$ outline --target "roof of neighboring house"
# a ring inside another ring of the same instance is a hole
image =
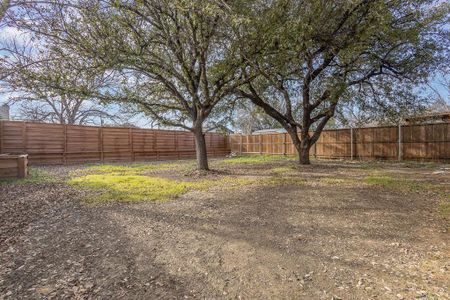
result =
[[[273,129],[268,129],[258,130],[251,133],[253,134],[259,134],[276,133],[286,133],[286,130],[283,128],[277,128]]]
[[[450,111],[445,111],[447,112],[431,113],[422,115],[406,118],[405,119],[406,122],[413,122],[431,120],[441,120],[444,122],[450,122]]]

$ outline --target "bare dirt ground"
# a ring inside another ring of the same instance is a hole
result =
[[[288,299],[450,299],[450,247],[449,222],[438,211],[439,203],[450,191],[450,166],[434,164],[359,163],[319,161],[310,166],[290,168],[296,163],[291,161],[277,161],[267,164],[217,164],[218,174],[206,175],[214,178],[223,173],[234,177],[277,178],[276,184],[247,185],[234,189],[215,188],[201,191],[191,191],[173,200],[162,202],[87,204],[82,200],[90,191],[73,187],[61,182],[19,184],[14,182],[0,185],[0,299],[74,298],[79,299],[213,299]],[[363,180],[373,172],[413,182],[406,188],[383,184],[368,184]],[[86,166],[42,168],[64,179],[69,172]],[[159,176],[184,178],[183,173],[171,170]],[[301,184],[283,180],[290,177],[305,179]]]

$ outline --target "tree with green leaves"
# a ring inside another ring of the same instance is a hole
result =
[[[0,22],[5,18],[7,11],[16,7],[26,7],[33,4],[40,3],[45,3],[49,1],[43,0],[0,0]],[[2,24],[0,23],[0,27]]]
[[[75,65],[72,60],[62,59],[51,50],[29,45],[19,45],[11,42],[4,50],[4,56],[0,58],[0,78],[4,78],[0,83],[1,92],[10,94],[7,102],[10,106],[15,107],[19,117],[24,120],[72,125],[77,124],[100,124],[104,121],[120,121],[120,116],[116,116],[108,105],[103,105],[81,93],[71,92],[71,87],[75,87],[78,91],[104,88],[108,87],[109,78],[86,72],[82,61],[76,61]]]
[[[405,1],[366,0],[352,1],[344,0],[340,1],[292,0],[268,1],[251,2],[243,12],[245,21],[235,26],[235,31],[246,43],[241,43],[240,54],[246,61],[245,75],[250,83],[236,89],[238,94],[249,99],[281,124],[288,132],[298,153],[300,164],[310,164],[309,153],[311,147],[318,139],[323,129],[342,104],[351,99],[375,106],[386,114],[392,112],[391,107],[401,110],[420,102],[413,90],[418,85],[424,83],[437,66],[448,60],[448,25],[448,4],[438,1],[415,0]]]
[[[106,102],[117,102],[122,104],[135,106],[163,125],[178,127],[191,131],[195,138],[198,168],[204,170],[208,170],[207,151],[205,141],[205,131],[218,125],[214,122],[220,120],[228,108],[229,100],[237,86],[243,83],[240,61],[235,61],[233,35],[229,28],[230,8],[225,1],[147,0],[133,1],[93,0],[91,1],[50,1],[49,3],[33,5],[21,10],[17,8],[11,18],[20,30],[30,33],[41,43],[53,49],[53,55],[68,61],[84,60],[87,64],[83,71],[96,76],[106,76],[114,78],[114,84],[108,87],[78,89],[74,86],[65,86],[64,89]]]
[[[0,21],[2,20],[6,13],[6,12],[10,5],[10,0],[1,0],[0,3]]]
[[[274,119],[265,113],[262,108],[254,104],[247,99],[240,99],[237,101],[233,111],[233,115],[231,119],[232,127],[235,131],[244,134],[251,134],[255,131],[267,129],[273,129],[279,127],[279,123]]]

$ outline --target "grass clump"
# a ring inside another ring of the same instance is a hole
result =
[[[96,174],[107,174],[130,175],[138,175],[143,173],[147,171],[160,170],[165,170],[169,168],[168,164],[161,164],[161,166],[157,164],[142,164],[136,163],[138,164],[123,165],[109,164],[95,165],[88,168],[89,171]]]
[[[444,219],[449,220],[450,220],[450,201],[443,201],[439,204],[438,211],[439,213]]]
[[[165,163],[143,163],[121,164],[104,164],[92,165],[85,169],[76,171],[71,173],[71,177],[93,174],[123,175],[124,176],[141,175],[147,172],[161,171],[174,170],[184,171],[188,169],[193,166],[193,162],[180,161],[175,162]]]
[[[387,188],[393,188],[398,189],[403,191],[414,192],[430,192],[434,191],[434,185],[419,182],[406,179],[398,178],[394,178],[390,176],[386,175],[370,175],[365,178],[364,181],[366,184],[373,185],[381,186]]]
[[[237,188],[254,182],[252,179],[240,178],[224,177],[213,180],[209,179],[194,181],[186,181],[147,176],[112,173],[110,174],[91,174],[71,179],[68,184],[79,187],[82,187],[99,191],[99,194],[87,196],[87,202],[103,202],[116,201],[123,202],[150,201],[164,201],[181,195],[191,190],[205,190],[216,187],[230,189]]]
[[[276,168],[272,168],[271,171],[273,174],[280,175],[291,172],[294,170],[292,167],[274,167]]]
[[[11,178],[1,179],[0,181],[0,185],[3,184],[12,184],[10,183],[19,184],[39,184],[54,183],[58,181],[56,177],[52,174],[51,173],[40,168],[29,168],[29,174],[27,177],[18,179],[19,178]]]
[[[155,177],[151,177],[135,175],[122,175],[112,174],[108,175],[96,174],[92,174],[69,180],[68,184],[80,187],[85,187],[103,191],[100,195],[86,199],[90,202],[123,201],[140,201],[145,200],[162,201],[182,194],[192,187],[191,183]]]
[[[449,194],[444,189],[442,186],[430,183],[411,180],[406,179],[402,178],[394,178],[390,176],[386,175],[373,175],[365,177],[364,181],[366,184],[382,186],[388,188],[395,188],[401,190],[410,192],[423,193],[432,193],[438,195],[441,199],[449,198]]]
[[[372,176],[367,176],[364,180],[365,183],[371,185],[377,185],[385,187],[395,187],[399,182],[399,180],[394,180],[392,177],[383,175],[384,176],[374,175],[370,175]]]
[[[323,177],[325,178],[321,178],[320,181],[326,184],[332,185],[336,185],[345,184],[355,183],[355,180],[347,178],[328,177]]]
[[[273,155],[246,155],[244,156],[239,156],[231,158],[224,159],[222,162],[225,164],[264,164],[279,161],[288,161],[295,160],[295,157],[291,156]]]

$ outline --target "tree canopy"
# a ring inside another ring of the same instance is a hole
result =
[[[114,84],[107,87],[88,87],[81,90],[74,86],[64,86],[73,93],[79,93],[108,102],[116,102],[136,106],[162,124],[179,127],[193,132],[195,136],[198,162],[201,169],[208,169],[204,132],[214,121],[221,118],[221,114],[214,112],[225,112],[226,108],[218,108],[222,104],[227,105],[224,100],[230,97],[243,78],[240,74],[241,68],[239,61],[235,61],[233,35],[229,29],[230,7],[224,2],[210,0],[201,2],[197,1],[172,0],[160,1],[112,1],[55,1],[49,4],[35,4],[15,13],[15,23],[21,30],[32,33],[40,42],[53,49],[53,57],[58,60],[67,60],[69,64],[77,65],[77,60],[83,61],[84,70],[95,76],[114,78]]]
[[[248,1],[196,0],[54,0],[50,1],[31,1],[21,5],[17,3],[6,15],[6,24],[29,34],[34,45],[45,54],[30,52],[32,59],[42,67],[37,86],[56,94],[98,100],[104,103],[117,103],[137,109],[163,125],[179,127],[192,132],[195,136],[198,168],[208,169],[204,132],[240,114],[231,115],[233,107],[242,107],[248,99],[288,131],[298,152],[301,163],[309,163],[309,150],[331,118],[347,104],[360,109],[374,109],[385,115],[418,109],[423,102],[414,89],[426,81],[436,69],[448,62],[448,25],[449,5],[442,1],[424,0],[341,0],[337,1],[297,0],[252,0]],[[6,76],[20,78],[16,84],[29,89],[24,83],[35,85],[30,68],[9,69],[20,73],[9,72]],[[3,67],[11,63],[11,59],[3,56]]]
[[[245,86],[238,88],[239,95],[248,98],[280,123],[289,133],[299,154],[302,163],[309,163],[309,150],[319,137],[322,130],[335,113],[341,102],[352,100],[364,106],[375,106],[386,114],[396,109],[412,109],[421,101],[414,92],[414,86],[424,82],[438,65],[448,61],[448,30],[445,25],[448,17],[448,5],[437,1],[384,1],[380,0],[344,1],[318,1],[312,0],[300,1],[260,1],[245,11],[248,21],[235,30],[244,37],[248,43],[242,44],[241,53],[248,64],[245,75],[252,79]]]

